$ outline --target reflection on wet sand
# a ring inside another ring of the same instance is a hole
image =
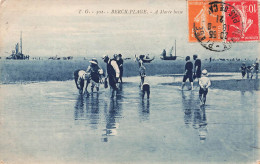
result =
[[[150,101],[148,98],[147,100],[141,99],[139,106],[139,116],[141,120],[141,121],[145,121],[149,120],[150,112]]]
[[[206,140],[206,136],[208,132],[207,129],[207,122],[205,110],[205,106],[201,106],[199,112],[199,130],[198,128],[199,132],[199,135],[200,139],[202,142]]]
[[[99,121],[103,118],[100,118],[100,106],[99,93],[92,93],[94,94],[83,95],[79,95],[76,102],[75,106],[74,119],[77,120],[85,120],[90,121],[85,125],[91,125],[89,126],[93,129],[98,129],[98,126],[102,123]],[[108,136],[113,136],[117,135],[117,130],[119,126],[118,119],[121,118],[122,103],[121,90],[118,94],[115,99],[106,100],[103,100],[101,106],[104,106],[105,127],[102,141],[104,142],[108,142]]]
[[[91,127],[91,128],[96,129],[97,129],[100,119],[99,108],[99,93],[95,93],[91,94],[88,94],[86,98],[86,118],[89,119]]]
[[[106,128],[104,129],[105,133],[103,136],[102,141],[104,142],[108,142],[108,136],[113,136],[117,135],[117,130],[119,127],[118,119],[121,117],[121,110],[122,108],[121,103],[118,102],[118,99],[110,99],[109,106],[105,102],[104,108],[104,112],[106,120]]]
[[[182,107],[184,111],[184,122],[186,126],[186,127],[190,127],[189,126],[192,122],[192,109],[193,109],[195,105],[191,105],[195,103],[193,102],[194,98],[194,93],[192,92],[186,93],[183,91],[181,92],[182,96]],[[189,96],[184,95],[186,94],[189,94]]]
[[[193,92],[185,93],[183,90],[182,92],[182,106],[184,113],[184,122],[186,126],[186,127],[190,127],[192,125],[193,128],[198,130],[200,139],[203,143],[206,139],[207,131],[207,121],[206,117],[205,106],[200,106],[199,108],[196,106],[199,106],[197,101],[199,101],[194,97],[194,93]]]
[[[81,95],[78,96],[77,99],[75,106],[74,119],[77,120],[89,120],[90,122],[91,128],[96,129],[98,125],[100,120],[99,107],[99,95],[100,94],[96,93],[95,94]]]
[[[79,95],[77,98],[77,100],[75,106],[74,118],[75,120],[79,120],[83,118],[84,118],[84,97],[83,95]]]

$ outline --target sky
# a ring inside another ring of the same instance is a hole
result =
[[[136,54],[151,54],[151,56],[159,56],[163,49],[169,50],[176,40],[177,44],[177,56],[183,56],[197,54],[202,58],[214,57],[219,58],[242,58],[246,57],[250,58],[254,58],[258,57],[259,47],[259,42],[234,43],[231,49],[223,52],[213,52],[205,49],[198,43],[192,43],[188,41],[188,15],[187,2],[183,0],[178,0],[174,1],[168,0],[119,0],[73,0],[7,0],[0,0],[0,56],[9,56],[20,38],[20,33],[22,30],[23,42],[23,53],[32,57],[69,56],[96,57],[121,53],[126,57],[130,57]],[[116,9],[139,10],[145,10],[153,12],[152,14],[111,14],[111,11]],[[164,10],[179,11],[179,14],[153,14],[157,10]],[[104,11],[104,14],[96,14],[97,11]],[[85,10],[95,13],[85,14]]]

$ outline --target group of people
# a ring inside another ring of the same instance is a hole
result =
[[[86,71],[82,70],[75,70],[74,75],[75,82],[80,94],[88,93],[88,86],[91,82],[91,92],[93,92],[95,87],[98,92],[99,90],[100,83],[104,83],[105,89],[109,86],[106,84],[109,83],[111,90],[111,98],[113,98],[118,89],[119,80],[122,84],[123,80],[122,81],[123,72],[123,61],[122,54],[114,55],[114,58],[110,58],[106,55],[102,58],[105,63],[107,67],[106,69],[106,73],[99,67],[97,59],[93,58],[90,62],[91,63],[88,67]],[[207,76],[207,70],[201,71],[201,61],[197,55],[193,55],[194,63],[194,68],[192,63],[190,60],[190,56],[186,57],[185,71],[181,88],[183,90],[186,80],[189,79],[191,86],[191,90],[193,90],[193,81],[198,78],[200,88],[199,93],[199,97],[201,101],[201,104],[205,104],[209,86],[211,85],[209,78]],[[146,93],[148,100],[150,96],[150,86],[145,79],[146,75],[146,69],[141,58],[138,60],[139,66],[139,71],[141,80],[140,86],[142,93],[143,99]],[[102,76],[104,76],[106,80],[102,81]]]
[[[247,75],[247,79],[250,79],[248,78],[252,79],[254,74],[255,74],[256,79],[258,79],[259,66],[259,62],[257,60],[254,64],[246,66],[245,62],[243,62],[241,67],[240,68],[242,75],[242,79],[246,78],[245,77],[245,75]]]
[[[113,58],[109,58],[106,54],[102,59],[106,63],[107,68],[106,69],[106,73],[99,67],[97,59],[93,58],[90,62],[91,63],[88,67],[86,71],[82,70],[76,70],[74,73],[75,82],[80,94],[84,93],[88,93],[87,89],[89,84],[91,84],[91,91],[92,93],[95,87],[98,92],[99,90],[100,83],[104,83],[105,88],[107,88],[109,83],[111,90],[111,98],[113,98],[115,94],[119,87],[118,86],[120,80],[121,84],[123,82],[122,78],[123,74],[123,59],[121,54],[117,54]],[[206,69],[201,70],[201,65],[202,65],[201,61],[198,57],[198,55],[193,55],[194,65],[189,56],[187,56],[185,60],[186,60],[184,76],[182,81],[181,90],[183,90],[186,82],[188,78],[191,86],[189,90],[193,90],[193,83],[197,78],[200,89],[199,90],[199,97],[202,105],[204,105],[206,101],[206,97],[208,92],[208,88],[210,87],[211,83],[208,77],[207,78],[208,73]],[[146,93],[149,100],[150,95],[150,86],[145,79],[146,75],[146,69],[143,63],[142,58],[138,58],[140,78],[141,78],[140,86],[142,93],[143,99]],[[240,68],[242,73],[242,77],[243,79],[247,73],[247,78],[252,78],[254,73],[256,74],[256,78],[258,78],[259,63],[258,61],[253,64],[254,65],[246,66],[244,62]],[[102,76],[105,76],[104,80],[102,80]]]
[[[93,92],[95,87],[97,91],[99,91],[99,87],[101,83],[104,83],[105,88],[107,88],[107,78],[109,84],[112,91],[111,96],[111,98],[113,98],[116,91],[117,91],[118,87],[119,79],[121,83],[123,82],[122,78],[123,72],[123,61],[122,56],[123,55],[119,54],[113,56],[115,57],[110,59],[106,54],[102,59],[107,64],[106,74],[103,70],[98,64],[98,62],[96,58],[94,58],[90,61],[89,62],[91,63],[88,67],[86,71],[82,70],[76,70],[74,73],[74,77],[76,86],[79,91],[80,94],[88,93],[88,86],[91,82],[91,92]],[[105,76],[105,80],[103,81],[101,76]]]
[[[211,83],[208,77],[207,78],[208,73],[206,69],[205,69],[201,71],[201,60],[197,57],[199,56],[195,54],[194,56],[193,54],[194,65],[190,59],[190,56],[187,56],[186,59],[185,70],[182,83],[181,90],[183,90],[185,85],[186,80],[189,79],[191,86],[191,88],[189,89],[193,90],[193,83],[195,79],[198,79],[199,85],[200,87],[199,92],[199,96],[201,104],[202,105],[204,105],[206,101],[206,97],[208,92],[208,89],[211,84]]]
[[[104,75],[103,69],[101,69],[96,58],[94,58],[90,61],[89,62],[91,63],[88,67],[86,71],[84,70],[76,70],[74,73],[74,78],[77,89],[79,89],[79,93],[81,94],[85,92],[89,92],[87,90],[89,84],[91,83],[91,89],[92,93],[93,91],[96,86],[96,90],[99,91],[99,86],[101,82],[102,84],[102,77],[100,76]]]

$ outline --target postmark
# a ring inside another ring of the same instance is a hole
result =
[[[193,23],[192,31],[194,35],[195,41],[197,41],[204,47],[209,50],[217,52],[221,52],[230,49],[233,42],[238,42],[242,36],[243,32],[243,24],[241,16],[238,10],[233,6],[229,4],[225,3],[221,1],[204,1],[200,4],[202,9],[197,13],[193,19],[189,20],[194,22]],[[190,10],[193,8],[189,8],[189,12]]]

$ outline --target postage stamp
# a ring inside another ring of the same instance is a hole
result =
[[[189,17],[188,15],[189,23],[189,42],[200,42],[201,45],[207,49],[218,52],[224,51],[230,49],[233,42],[248,41],[254,41],[259,40],[258,17],[257,1],[250,1],[246,2],[236,1],[197,1],[189,0],[188,5]]]
[[[242,37],[241,35],[240,41],[255,41],[259,40],[259,33],[258,14],[258,4],[256,0],[233,0],[228,0],[224,2],[229,5],[234,6],[239,13],[241,17],[243,26]],[[231,19],[227,19],[226,22],[226,24],[230,24]],[[225,15],[226,18],[228,18],[228,15]],[[235,25],[233,28],[237,28]]]

